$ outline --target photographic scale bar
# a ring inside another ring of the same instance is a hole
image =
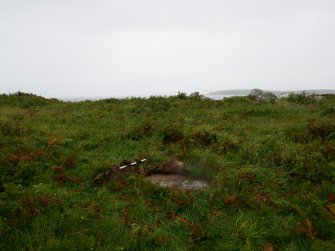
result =
[[[137,162],[133,162],[127,165],[124,165],[120,167],[119,168],[119,169],[123,169],[128,166],[133,166],[139,163]],[[143,162],[147,160],[148,159],[144,159],[140,160],[140,162]]]

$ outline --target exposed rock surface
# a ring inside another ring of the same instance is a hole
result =
[[[180,175],[170,174],[171,175],[161,174],[150,175],[144,178],[149,181],[162,187],[174,187],[185,190],[196,190],[203,189],[208,187],[208,183],[204,181],[200,180],[191,179],[191,178]]]
[[[252,89],[249,95],[251,97],[257,98],[258,97],[264,94],[264,93],[265,92],[260,89]]]
[[[200,99],[204,100],[208,100],[213,101],[214,99],[207,97],[203,95],[198,96],[200,97]]]
[[[129,175],[132,174],[138,175],[149,181],[162,187],[174,187],[187,190],[202,189],[208,187],[208,183],[201,180],[197,180],[187,176],[188,172],[183,161],[177,158],[174,158],[169,161],[164,164],[164,165],[151,168],[145,170],[134,167],[128,166],[122,169],[117,166],[111,166],[109,170],[105,172],[97,174],[93,181],[93,184],[98,185],[106,185],[111,182],[120,182]],[[131,163],[130,161],[125,162],[121,162],[121,166]]]
[[[200,96],[199,92],[194,92],[190,94],[189,97],[199,97]]]
[[[269,101],[277,99],[277,96],[274,94],[270,92],[265,92],[257,99],[260,101],[268,102]]]
[[[266,102],[274,100],[278,98],[276,95],[270,92],[264,92],[263,90],[259,89],[254,89],[250,92],[249,96],[257,100],[258,101]]]

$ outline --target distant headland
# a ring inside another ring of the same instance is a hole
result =
[[[304,91],[307,93],[312,93],[320,95],[323,94],[335,94],[335,90],[327,89],[307,89],[305,90],[299,90],[289,91],[285,90],[283,91],[279,91],[265,90],[265,91],[274,93],[275,94],[278,96],[284,96],[289,94],[290,93],[301,93]],[[230,90],[224,90],[211,92],[206,95],[220,95],[239,96],[245,96],[249,95],[252,89],[234,89]]]

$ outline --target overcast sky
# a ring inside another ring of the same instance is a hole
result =
[[[197,90],[203,93],[225,89],[258,88],[278,90],[309,89],[335,89],[335,0],[173,0],[14,0],[0,0],[0,92],[6,93],[19,91],[30,92],[49,97],[113,96],[120,95],[168,95],[183,91],[189,93]]]

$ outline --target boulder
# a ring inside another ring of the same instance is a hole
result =
[[[213,101],[213,99],[205,96],[203,95],[201,95],[199,96],[201,100],[206,100]]]
[[[268,102],[274,100],[278,98],[276,95],[270,92],[264,92],[263,90],[259,89],[254,89],[250,92],[249,96],[257,100],[258,101],[264,102]]]
[[[260,101],[266,102],[277,99],[277,96],[274,94],[270,92],[265,92],[257,98],[256,99]]]
[[[190,94],[189,97],[199,97],[200,96],[199,92],[194,92]]]
[[[263,95],[264,91],[263,91],[260,89],[252,89],[249,95],[251,97],[257,98],[258,97],[262,95]]]

